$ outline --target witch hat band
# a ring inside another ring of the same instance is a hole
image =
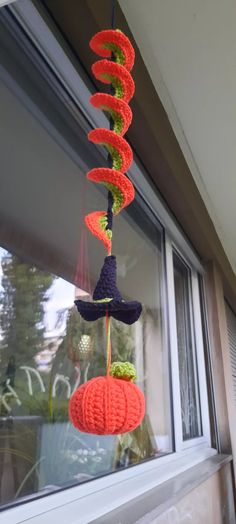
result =
[[[79,312],[84,319],[88,321],[94,321],[102,317],[106,316],[107,313],[114,318],[127,324],[132,324],[138,320],[142,310],[141,304],[137,301],[124,301],[116,285],[116,258],[113,254],[105,258],[103,266],[101,270],[100,276],[95,288],[93,295],[93,302],[86,302],[82,300],[76,300],[75,303]]]

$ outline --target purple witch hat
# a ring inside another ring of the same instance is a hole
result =
[[[101,270],[100,276],[95,288],[93,295],[93,302],[86,302],[79,299],[75,301],[77,308],[83,319],[90,321],[94,321],[106,315],[106,312],[117,320],[121,321],[127,324],[132,324],[138,320],[142,310],[141,304],[137,301],[131,301],[127,302],[123,300],[121,295],[116,285],[116,258],[113,254],[105,258],[103,266]]]

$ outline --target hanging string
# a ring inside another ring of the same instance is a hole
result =
[[[115,0],[112,0],[112,10],[111,14],[112,12],[111,17],[111,29],[114,29],[115,25]]]
[[[107,376],[111,375],[110,374],[111,360],[111,331],[111,326],[110,324],[111,322],[109,314],[107,309],[106,314],[106,325],[107,343],[106,353],[107,355]]]

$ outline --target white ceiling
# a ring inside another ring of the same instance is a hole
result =
[[[215,226],[216,230],[234,271],[236,272],[236,0],[120,0],[120,4],[148,69],[153,82],[164,106],[193,176]]]

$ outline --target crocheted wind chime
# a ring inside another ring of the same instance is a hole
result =
[[[135,367],[129,362],[117,362],[111,363],[111,340],[110,317],[127,324],[132,324],[137,321],[141,313],[142,307],[140,303],[136,301],[127,302],[123,300],[116,284],[116,258],[112,253],[112,231],[113,215],[117,215],[120,211],[131,203],[135,196],[133,184],[125,174],[133,160],[132,150],[123,136],[129,128],[132,118],[132,112],[128,104],[133,96],[135,87],[130,72],[134,63],[134,50],[128,38],[120,30],[105,30],[96,34],[90,41],[90,46],[93,51],[104,59],[98,61],[91,67],[95,78],[107,84],[111,84],[114,94],[97,93],[92,96],[90,101],[93,106],[109,113],[112,122],[111,129],[94,129],[88,135],[88,139],[96,144],[102,144],[108,151],[111,167],[93,169],[87,174],[87,178],[91,181],[104,184],[108,191],[108,206],[107,211],[95,211],[85,217],[85,222],[92,234],[102,241],[107,250],[107,254],[97,283],[93,295],[93,302],[87,302],[77,299],[75,303],[82,318],[88,321],[93,321],[106,316],[107,349],[107,371],[106,376],[100,376],[92,379],[80,386],[71,397],[69,405],[69,416],[73,425],[81,431],[96,434],[121,434],[135,429],[142,421],[145,410],[145,400],[142,392],[133,382],[136,377]]]

